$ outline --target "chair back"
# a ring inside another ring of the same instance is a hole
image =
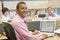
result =
[[[13,27],[8,23],[3,23],[4,25],[4,29],[6,33],[6,35],[8,39],[9,40],[17,40],[16,37]]]

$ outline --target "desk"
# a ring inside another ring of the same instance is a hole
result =
[[[44,40],[60,40],[60,36],[56,35],[52,37],[50,37]],[[0,37],[0,40],[5,40],[3,39],[7,40],[7,37],[3,35]]]
[[[6,36],[2,35],[0,38],[0,40],[6,40],[8,38]]]
[[[60,40],[60,36],[59,36],[55,34],[55,36],[51,37],[50,37],[44,40]]]

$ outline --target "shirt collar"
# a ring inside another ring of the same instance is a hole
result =
[[[18,14],[17,13],[18,18],[22,20],[24,23],[24,18],[22,17]]]

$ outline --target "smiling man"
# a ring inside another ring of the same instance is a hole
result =
[[[18,40],[41,40],[47,37],[48,36],[44,34],[42,35],[36,36],[31,33],[30,32],[28,29],[27,25],[25,24],[24,19],[25,18],[28,11],[27,7],[25,2],[19,2],[16,7],[16,11],[17,15],[13,18],[11,24],[13,27],[14,28],[17,39]]]
[[[47,8],[47,12],[48,12],[46,16],[49,17],[49,16],[52,17],[56,17],[60,16],[56,14],[58,13],[54,13],[52,8],[50,7]]]

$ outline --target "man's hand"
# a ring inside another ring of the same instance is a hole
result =
[[[39,31],[38,30],[34,30],[36,31],[32,32],[33,35],[39,34]]]
[[[49,36],[47,34],[43,34],[41,35],[43,39],[47,38]]]

